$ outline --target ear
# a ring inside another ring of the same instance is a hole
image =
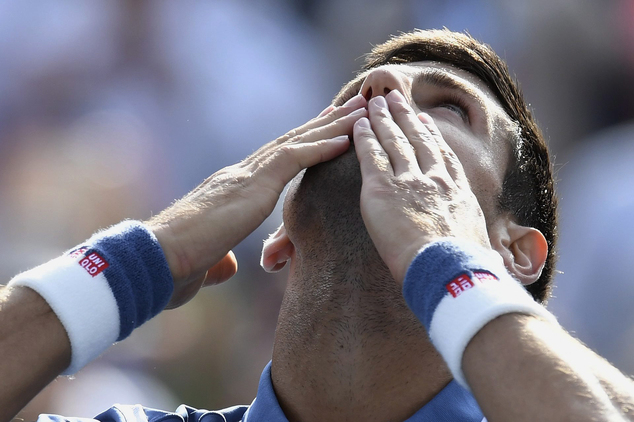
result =
[[[294,253],[294,246],[288,237],[283,223],[275,233],[271,234],[267,240],[265,240],[262,252],[260,265],[262,266],[264,270],[270,273],[277,272],[281,270],[285,266],[287,261],[291,259]]]
[[[548,245],[546,239],[540,231],[534,228],[522,226],[512,221],[508,220],[495,232],[495,238],[491,238],[492,246],[502,257],[506,267],[522,284],[526,286],[531,284],[538,280],[544,267],[548,253]]]

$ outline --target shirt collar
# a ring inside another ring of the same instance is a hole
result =
[[[449,384],[445,387],[428,403],[404,422],[426,422],[430,421],[439,422],[482,422],[483,416],[473,396],[453,379]],[[245,414],[243,422],[288,422],[276,398],[271,379],[271,362],[269,362],[262,373],[259,384],[257,396]]]

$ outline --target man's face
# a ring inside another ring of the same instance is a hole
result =
[[[461,161],[474,193],[478,199],[488,222],[496,215],[498,197],[509,159],[511,146],[505,134],[513,128],[510,120],[490,90],[476,77],[467,72],[446,64],[435,62],[418,62],[409,64],[385,65],[371,70],[360,76],[338,100],[344,100],[360,92],[368,99],[385,94],[395,89],[402,93],[416,112],[423,111],[431,115],[447,143],[453,150]]]

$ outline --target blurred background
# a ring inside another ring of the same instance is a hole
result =
[[[128,218],[144,219],[156,213],[218,169],[234,163],[264,144],[318,114],[361,65],[363,54],[390,35],[416,28],[442,28],[464,31],[493,46],[518,77],[556,156],[561,202],[561,250],[556,292],[549,306],[564,326],[627,373],[634,374],[634,276],[628,265],[634,257],[634,123],[634,20],[634,2],[630,0],[417,0],[252,0],[178,1],[149,0],[41,1],[0,1],[0,280],[8,281],[15,274],[51,258],[88,237],[95,230]],[[181,403],[211,409],[252,402],[261,371],[270,358],[276,319],[284,288],[285,273],[274,276],[263,273],[258,264],[262,241],[281,221],[279,210],[255,233],[235,250],[241,269],[232,282],[203,291],[190,305],[158,316],[71,379],[61,377],[38,396],[19,416],[30,421],[42,412],[90,417],[119,401],[173,410]]]

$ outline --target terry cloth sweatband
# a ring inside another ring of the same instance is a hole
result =
[[[465,349],[474,335],[490,321],[501,315],[509,313],[519,313],[539,316],[557,324],[555,317],[533,299],[520,283],[508,273],[499,254],[474,243],[453,238],[446,238],[427,245],[418,254],[407,271],[403,286],[403,294],[408,305],[425,327],[432,342],[446,362],[455,379],[463,386],[468,387],[461,368],[462,357]]]
[[[162,311],[170,299],[173,289],[172,277],[161,247],[153,233],[141,223],[136,221],[126,221],[95,234],[83,244],[44,264],[18,275],[10,281],[9,286],[25,286],[34,290],[44,298],[60,320],[69,337],[72,350],[71,364],[63,374],[73,374],[99,355],[115,342],[126,338],[134,329]]]

